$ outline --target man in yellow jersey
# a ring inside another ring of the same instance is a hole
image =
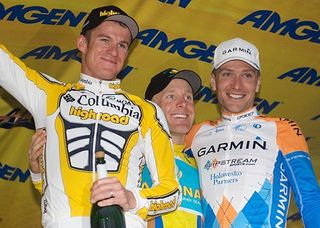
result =
[[[41,177],[36,180],[36,185],[42,193],[42,223],[44,227],[57,228],[90,227],[90,216],[91,204],[99,201],[100,206],[119,204],[124,210],[127,227],[146,227],[146,218],[175,210],[180,200],[179,189],[174,170],[174,159],[168,127],[163,114],[158,106],[126,92],[120,89],[120,81],[116,79],[117,75],[121,70],[127,58],[130,46],[139,32],[138,26],[134,19],[116,6],[104,6],[92,10],[85,21],[77,41],[77,47],[81,56],[81,73],[79,82],[74,84],[61,83],[50,77],[29,68],[0,44],[0,85],[17,99],[33,115],[37,128],[45,127],[47,134],[47,140],[45,149],[42,154]],[[107,165],[108,177],[101,180],[95,181],[95,151],[105,151],[105,157]],[[141,169],[146,165],[150,168],[155,184],[149,189],[139,189]],[[171,206],[163,208],[162,204]]]
[[[162,109],[167,120],[174,145],[175,161],[177,169],[177,175],[182,191],[182,201],[180,207],[175,211],[155,218],[148,221],[148,227],[154,227],[158,228],[167,227],[183,228],[188,227],[202,227],[202,214],[200,198],[200,188],[196,163],[193,157],[190,157],[185,149],[184,140],[194,121],[195,112],[193,96],[201,86],[201,79],[197,74],[189,70],[183,70],[179,71],[173,68],[169,68],[159,73],[151,79],[145,93],[145,98],[154,102]],[[45,131],[38,130],[33,137],[30,149],[30,164],[32,172],[36,173],[40,173],[38,158],[41,153],[39,149],[45,144],[46,139],[46,135]],[[149,170],[145,168],[142,174],[142,186],[149,189],[153,182]]]

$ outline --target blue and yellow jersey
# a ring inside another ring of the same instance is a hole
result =
[[[202,218],[201,197],[198,172],[196,163],[194,158],[189,156],[184,150],[186,145],[174,145],[174,150],[177,175],[182,194],[182,200],[181,204],[177,210],[173,212],[168,213],[151,220],[148,220],[148,228],[154,228],[170,227],[181,228],[190,227],[194,228],[198,227],[198,228],[202,227]],[[152,186],[152,181],[149,172],[147,168],[144,168],[142,178],[143,188],[148,188]]]

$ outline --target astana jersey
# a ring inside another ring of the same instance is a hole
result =
[[[196,163],[194,158],[188,155],[188,151],[185,151],[185,145],[174,145],[174,151],[176,167],[176,172],[179,183],[181,188],[182,196],[182,200],[181,204],[178,209],[173,212],[168,213],[151,220],[148,220],[148,228],[187,228],[185,227],[194,228],[202,228],[202,219],[201,197],[198,172]],[[150,178],[150,174],[147,168],[143,169],[142,180],[142,188],[149,188],[152,184],[152,179]]]
[[[175,175],[174,158],[172,144],[168,132],[168,127],[163,114],[157,106],[145,100],[121,90],[119,80],[113,81],[102,81],[82,74],[79,82],[75,84],[66,84],[58,82],[52,78],[28,68],[17,58],[7,51],[4,46],[0,46],[0,85],[17,99],[20,103],[26,107],[33,116],[38,127],[45,127],[47,132],[47,142],[43,157],[44,172],[41,185],[42,191],[42,222],[45,227],[60,227],[73,228],[90,227],[90,189],[95,178],[95,152],[101,150],[105,152],[106,165],[109,176],[116,176],[125,188],[133,192],[137,203],[137,207],[125,213],[127,227],[143,227],[147,224],[144,219],[163,213],[174,210],[179,203],[179,186]],[[140,189],[142,168],[147,165],[154,181],[153,187],[149,189]]]
[[[295,202],[299,209],[306,227],[320,227],[320,192],[316,177],[314,173],[305,138],[297,124],[289,119],[281,118],[272,118],[259,115],[256,109],[252,108],[246,112],[238,115],[223,115],[221,119],[215,122],[204,122],[198,125],[194,126],[187,138],[187,145],[191,145],[192,152],[197,162],[203,196],[202,204],[204,216],[204,227],[273,227],[286,227],[286,222],[291,190],[293,190]]]

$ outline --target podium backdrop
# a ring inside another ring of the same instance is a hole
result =
[[[166,68],[191,69],[199,73],[204,83],[203,87],[196,97],[197,122],[207,119],[218,119],[217,98],[211,92],[209,82],[212,58],[217,44],[224,40],[236,37],[241,37],[254,43],[260,50],[262,69],[262,87],[256,99],[256,105],[261,112],[271,116],[287,117],[298,122],[307,140],[318,180],[320,176],[320,151],[320,95],[319,91],[320,81],[320,37],[319,0],[300,1],[296,0],[287,1],[265,0],[236,0],[129,0],[83,1],[26,0],[14,1],[5,0],[0,2],[0,42],[31,67],[52,76],[61,81],[74,82],[78,80],[80,69],[79,59],[74,57],[76,39],[86,16],[94,7],[113,4],[121,7],[138,21],[141,30],[134,44],[126,66],[119,76],[122,80],[124,89],[138,95],[143,96],[146,86],[153,75]],[[0,227],[40,227],[40,194],[33,189],[30,179],[27,153],[33,132],[33,124],[30,115],[9,95],[0,87]],[[290,207],[288,227],[302,227],[296,207]]]

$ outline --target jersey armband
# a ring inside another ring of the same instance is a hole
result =
[[[128,211],[134,214],[138,214],[141,218],[145,220],[147,216],[147,210],[141,210],[140,214],[138,211],[143,208],[146,207],[147,201],[148,200],[142,197],[141,198],[140,192],[139,194],[140,189],[127,189],[132,192],[136,201],[136,207]],[[146,212],[143,212],[144,211]]]

